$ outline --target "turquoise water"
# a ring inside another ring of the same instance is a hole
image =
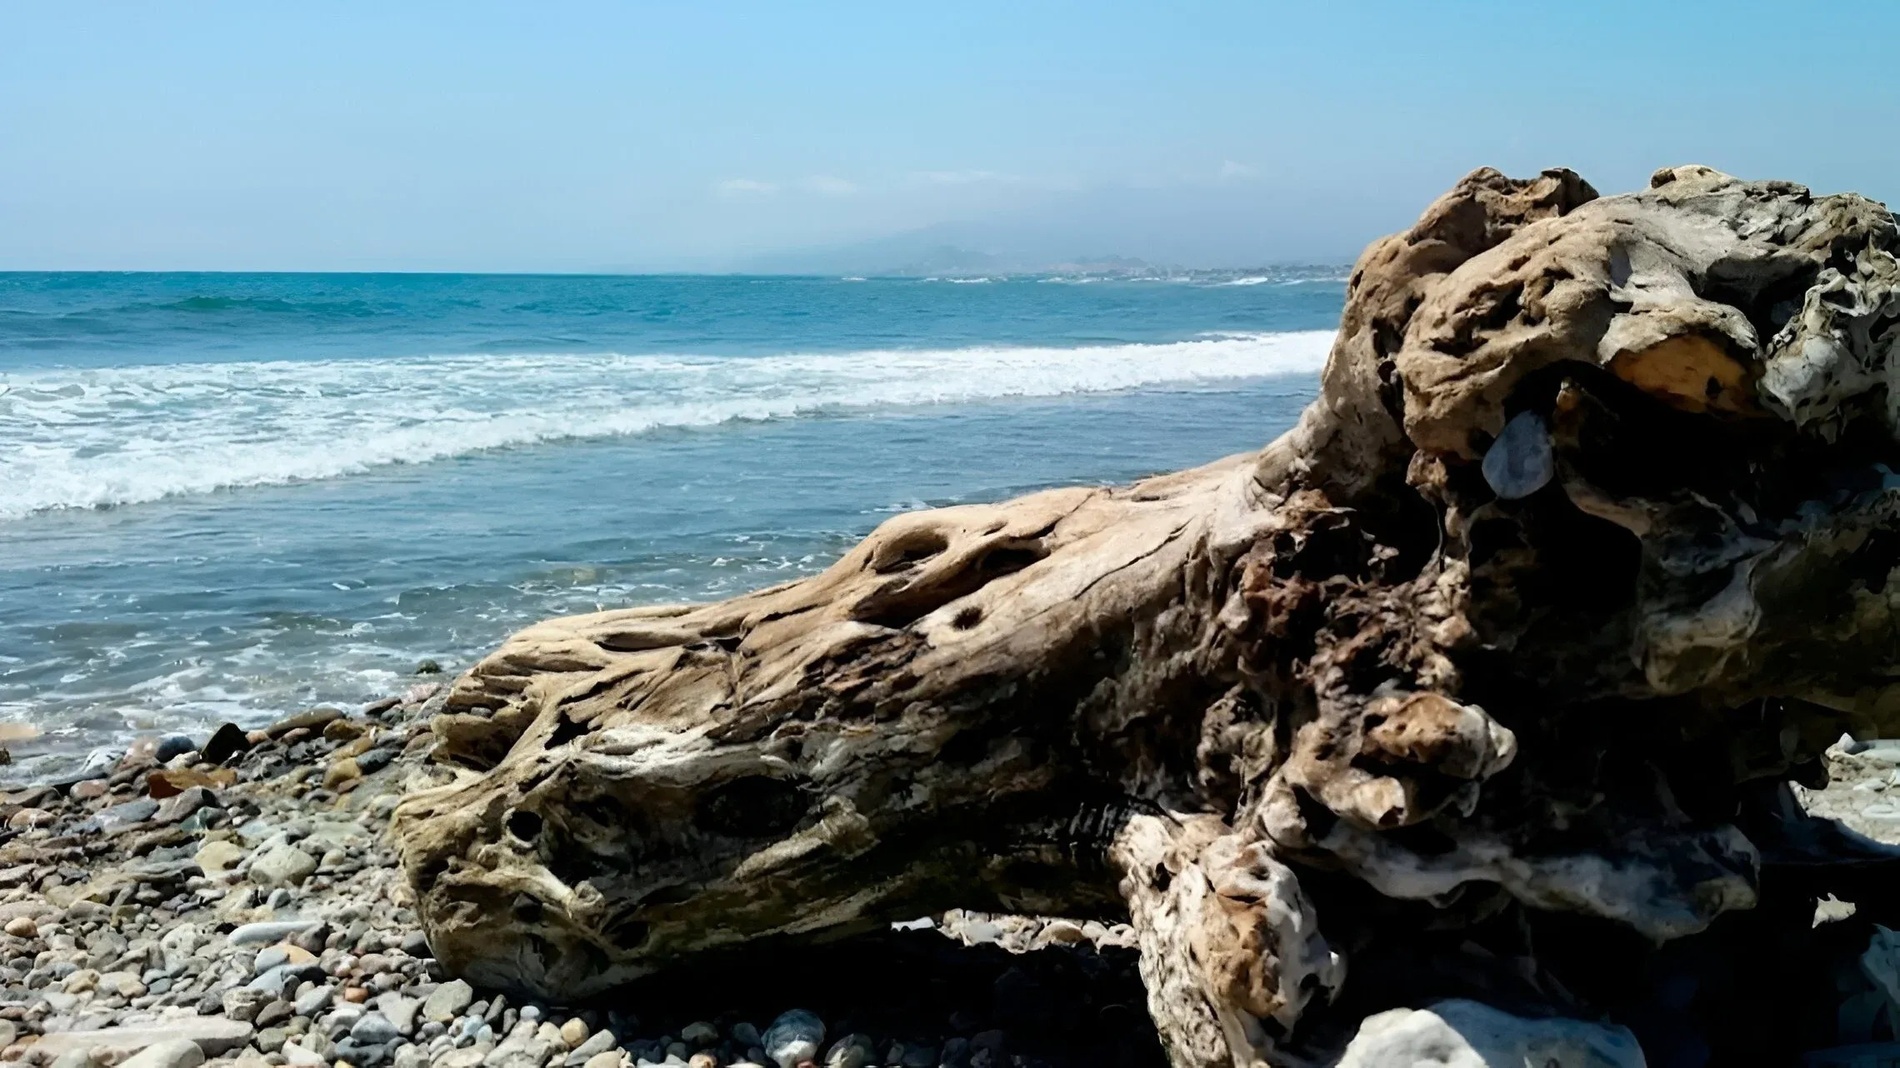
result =
[[[457,671],[518,626],[549,615],[634,603],[718,597],[820,569],[888,515],[911,508],[1000,498],[1051,485],[1118,482],[1256,447],[1288,427],[1310,395],[1344,295],[1339,271],[1306,270],[1127,278],[845,279],[803,278],[0,274],[0,719],[33,725],[41,737],[16,745],[12,779],[55,773],[83,751],[146,731],[259,721],[315,703],[367,701],[400,686],[424,657]]]

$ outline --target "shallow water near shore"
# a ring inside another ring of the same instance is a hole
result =
[[[1340,282],[1312,272],[1273,278],[1260,274],[1167,279],[1003,280],[969,285],[817,279],[461,279],[406,276],[0,276],[0,722],[31,725],[40,737],[13,745],[12,781],[58,773],[88,748],[157,729],[202,732],[225,718],[252,724],[307,705],[365,701],[397,689],[424,658],[456,672],[519,626],[547,616],[638,603],[717,598],[821,569],[887,516],[911,508],[1003,498],[1045,486],[1120,482],[1257,447],[1290,426],[1310,395],[1343,296]]]

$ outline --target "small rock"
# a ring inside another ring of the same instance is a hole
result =
[[[875,1060],[876,1052],[873,1040],[866,1034],[854,1033],[845,1036],[833,1044],[825,1059],[825,1068],[862,1068]]]
[[[317,985],[297,997],[293,1005],[295,1015],[314,1018],[329,1006],[335,994],[335,988],[328,985]]]
[[[365,1014],[350,1028],[349,1036],[360,1045],[384,1045],[401,1037],[401,1033],[394,1023],[380,1012],[373,1011]]]
[[[162,824],[171,824],[183,821],[201,809],[216,804],[217,797],[203,786],[194,786],[165,799],[157,805],[153,819]]]
[[[129,1000],[144,995],[148,989],[136,973],[125,971],[110,971],[100,975],[97,985],[97,989]]]
[[[197,1068],[206,1061],[206,1055],[195,1042],[183,1038],[168,1040],[151,1045],[122,1063],[118,1068]]]
[[[1555,473],[1554,455],[1549,431],[1542,416],[1532,410],[1519,413],[1509,421],[1484,456],[1481,466],[1482,474],[1492,489],[1502,500],[1515,500],[1530,496],[1549,482]]]
[[[231,932],[226,940],[233,945],[267,945],[288,939],[320,926],[321,920],[280,920],[260,922],[242,925]]]
[[[217,874],[228,870],[242,860],[247,853],[242,847],[233,842],[223,840],[209,841],[201,846],[193,858],[203,871],[209,874]]]
[[[245,731],[232,723],[227,722],[220,725],[201,749],[200,756],[204,762],[216,765],[222,764],[236,754],[251,749],[251,744]]]
[[[782,1068],[795,1068],[800,1062],[813,1060],[817,1056],[825,1035],[825,1026],[818,1016],[806,1010],[794,1009],[781,1014],[766,1031],[762,1037],[762,1045],[768,1056]]]
[[[720,1035],[719,1029],[712,1024],[702,1021],[696,1021],[683,1028],[680,1033],[680,1039],[690,1047],[696,1050],[712,1047],[718,1043]]]
[[[441,664],[433,659],[424,659],[417,663],[412,674],[420,676],[441,674],[443,669]]]
[[[85,1030],[75,1030],[43,1035],[34,1046],[38,1054],[50,1059],[69,1049],[78,1048],[92,1051],[96,1059],[104,1060],[125,1053],[141,1050],[158,1043],[180,1039],[190,1040],[209,1056],[217,1056],[242,1047],[250,1042],[254,1031],[250,1025],[218,1016],[171,1018],[162,1024]],[[213,998],[213,1012],[217,1003]]]
[[[581,1068],[585,1063],[601,1053],[613,1050],[618,1043],[615,1035],[611,1030],[603,1029],[595,1032],[573,1050],[564,1062],[569,1068]]]
[[[188,735],[173,733],[159,739],[154,751],[154,759],[159,763],[165,763],[179,756],[196,751],[198,747],[197,743]]]
[[[693,1055],[688,1062],[690,1068],[718,1068],[718,1059],[708,1052],[701,1052]]]
[[[334,791],[361,778],[364,773],[355,758],[346,757],[331,763],[325,772],[322,781],[323,788]]]
[[[246,986],[227,991],[222,995],[221,1004],[225,1016],[233,1020],[246,1023],[253,1022],[265,1005],[275,999],[275,995],[268,991],[256,989]]]
[[[623,1055],[617,1050],[609,1050],[594,1054],[584,1062],[584,1068],[620,1068]]]
[[[250,881],[260,886],[296,886],[316,871],[318,862],[308,854],[294,845],[282,844],[267,849],[253,859],[249,872]]]
[[[341,710],[331,706],[320,706],[301,712],[278,721],[266,728],[263,733],[270,738],[281,738],[296,730],[319,731],[325,728],[331,722],[345,717]]]
[[[158,811],[159,803],[149,798],[142,798],[112,806],[98,813],[92,821],[100,831],[111,832],[143,822],[153,817]]]
[[[578,1049],[589,1037],[589,1029],[586,1023],[578,1017],[572,1017],[559,1027],[559,1037],[569,1050]],[[713,1035],[714,1042],[718,1039],[716,1029]]]
[[[314,964],[283,964],[269,970],[251,980],[247,988],[264,992],[275,998],[285,997],[303,981],[316,981],[322,977],[322,969]]]
[[[82,781],[107,778],[116,770],[119,763],[125,754],[123,750],[106,747],[100,747],[89,752],[81,767],[74,777],[76,781]]]
[[[291,1003],[284,1000],[273,1000],[260,1011],[252,1022],[261,1031],[284,1023],[296,1015]],[[273,1049],[265,1052],[274,1052]]]
[[[56,822],[57,818],[51,811],[35,808],[23,808],[12,814],[7,821],[7,828],[18,830],[49,826]]]
[[[1059,919],[1047,923],[1041,933],[1040,939],[1046,943],[1061,944],[1076,944],[1086,940],[1086,936],[1081,926],[1071,921]]]
[[[293,1068],[330,1068],[330,1060],[325,1056],[297,1043],[288,1043],[280,1050],[286,1059],[286,1063]]]
[[[388,1058],[389,1046],[361,1042],[352,1037],[346,1037],[338,1043],[335,1052],[339,1062],[357,1066],[361,1068],[371,1068],[382,1063]]]
[[[24,939],[30,939],[38,937],[39,930],[37,922],[30,916],[18,916],[6,923],[4,930],[7,935]]]
[[[193,787],[203,787],[213,790],[230,786],[238,780],[234,769],[220,768],[207,772],[189,768],[155,770],[147,776],[146,785],[148,796],[161,801]]]
[[[1450,999],[1423,1010],[1393,1009],[1365,1018],[1337,1063],[1340,1068],[1363,1068],[1399,1064],[1491,1065],[1520,1064],[1637,1068],[1645,1063],[1643,1052],[1631,1032],[1619,1026],[1559,1018],[1524,1019],[1473,1001]]]
[[[458,979],[442,984],[424,1000],[421,1011],[424,1019],[446,1023],[454,1019],[471,1006],[474,996],[472,987],[464,980]]]
[[[383,994],[377,1001],[378,1010],[393,1024],[401,1035],[408,1036],[414,1034],[417,1015],[423,1003],[418,999],[393,992]]]

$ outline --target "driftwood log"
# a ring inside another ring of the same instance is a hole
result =
[[[1568,170],[1520,181],[1480,169],[1358,261],[1320,395],[1293,430],[1261,451],[1117,489],[1076,488],[892,518],[823,574],[716,604],[637,608],[548,621],[519,633],[457,681],[434,729],[450,781],[404,801],[394,828],[433,949],[447,968],[478,982],[559,999],[585,998],[690,954],[769,937],[828,937],[953,907],[1132,920],[1153,1017],[1175,1066],[1305,1064],[1337,1059],[1364,1016],[1438,996],[1475,996],[1530,1018],[1604,1011],[1563,967],[1625,943],[1654,948],[1758,904],[1765,859],[1795,841],[1785,782],[1815,774],[1818,754],[1840,733],[1900,726],[1900,233],[1881,204],[1688,166],[1658,171],[1647,191],[1604,198]]]

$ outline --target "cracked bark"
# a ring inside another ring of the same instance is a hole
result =
[[[710,605],[628,609],[549,621],[520,632],[458,681],[434,729],[448,782],[405,800],[394,827],[434,950],[447,968],[483,983],[563,999],[585,998],[690,954],[764,938],[833,936],[947,908],[1132,917],[1155,1021],[1177,1066],[1318,1063],[1336,1057],[1360,1017],[1420,995],[1397,979],[1349,981],[1349,965],[1446,931],[1488,946],[1501,917],[1564,913],[1656,940],[1684,938],[1755,902],[1778,840],[1760,802],[1848,726],[1867,731],[1900,719],[1900,381],[1900,235],[1879,204],[1687,167],[1660,171],[1647,192],[1604,199],[1566,170],[1518,181],[1481,169],[1358,261],[1321,392],[1295,429],[1261,451],[1119,489],[1074,489],[894,517],[822,575]],[[1584,1016],[1599,1010],[1559,982],[1565,960],[1535,955],[1464,992]]]

